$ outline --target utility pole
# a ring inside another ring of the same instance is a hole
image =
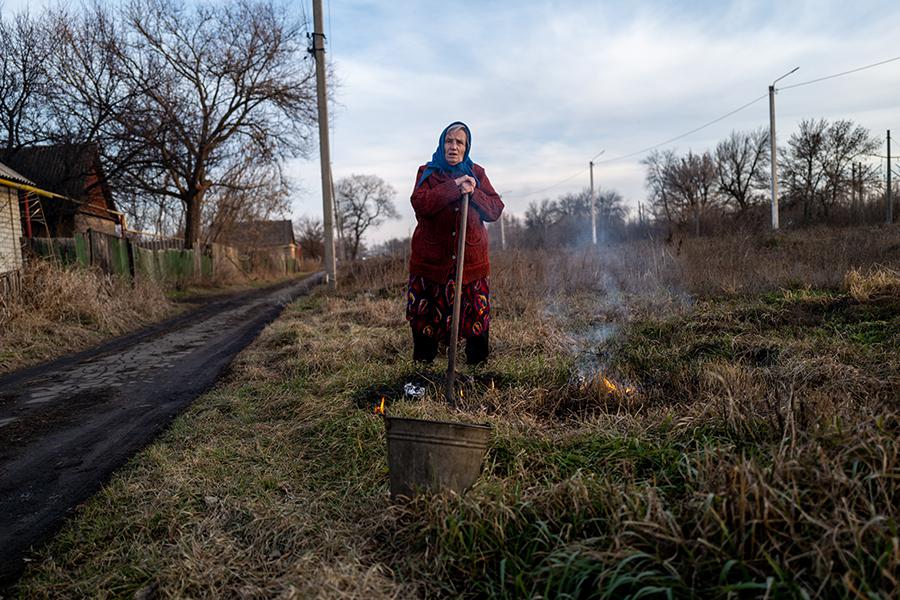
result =
[[[596,155],[589,161],[590,171],[590,191],[591,213],[592,235],[592,242],[595,247],[597,244],[596,210],[596,198],[594,190],[594,183],[593,170],[594,164],[593,160],[603,154],[606,150],[601,150],[601,152]]]
[[[768,87],[769,95],[770,127],[771,165],[771,215],[772,229],[776,230],[780,228],[779,219],[778,194],[777,161],[777,151],[775,121],[775,107],[774,103],[775,89],[775,83],[800,69],[797,67],[777,79]]]
[[[500,222],[501,247],[504,250],[506,250],[506,246],[505,223],[505,215],[501,215]]]
[[[893,222],[892,178],[891,149],[891,141],[890,130],[887,130],[887,179],[886,202],[886,224],[892,224]]]
[[[861,222],[864,221],[864,210],[866,199],[866,193],[864,177],[863,178],[864,171],[864,167],[863,163],[859,162],[857,164],[857,217]]]
[[[334,214],[330,157],[325,65],[324,30],[322,4],[321,0],[313,0],[314,26],[314,31],[312,35],[313,46],[311,50],[315,58],[316,68],[317,95],[321,174],[323,202],[324,256],[327,280],[330,289],[336,289],[337,284],[334,235]]]
[[[592,239],[592,243],[595,247],[597,244],[596,221],[596,204],[594,188],[593,168],[594,164],[593,161],[589,161],[590,169],[590,189],[591,211]]]

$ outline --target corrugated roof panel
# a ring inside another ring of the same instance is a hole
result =
[[[0,178],[11,180],[28,185],[35,186],[34,182],[28,179],[3,163],[0,163]]]

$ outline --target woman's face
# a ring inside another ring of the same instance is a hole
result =
[[[444,144],[445,158],[449,165],[454,166],[460,163],[463,159],[465,155],[467,141],[467,137],[464,129],[456,129],[446,135]]]

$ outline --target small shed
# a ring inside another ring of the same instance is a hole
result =
[[[238,248],[241,252],[253,256],[257,259],[262,259],[264,255],[268,262],[283,268],[287,272],[296,271],[301,257],[301,249],[295,238],[292,222],[288,220],[258,220],[236,222],[221,231],[218,237],[217,242]]]
[[[0,296],[18,288],[19,280],[19,274],[23,264],[21,246],[22,231],[19,208],[18,192],[20,185],[33,185],[33,183],[6,165],[0,163]]]
[[[59,144],[28,147],[17,150],[6,157],[6,164],[34,182],[36,186],[67,198],[42,201],[43,215],[50,237],[72,237],[77,232],[83,233],[89,229],[115,235],[121,222],[121,214],[116,210],[112,195],[101,164],[99,150],[95,143]]]

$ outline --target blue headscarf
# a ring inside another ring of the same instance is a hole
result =
[[[467,125],[459,121],[456,121],[447,126],[441,134],[437,148],[433,155],[416,187],[419,187],[433,172],[442,172],[454,178],[466,175],[473,177],[476,181],[476,185],[481,185],[474,173],[473,168],[474,164],[469,155],[472,143],[471,133]],[[446,160],[444,148],[445,139],[448,132],[452,127],[461,125],[465,131],[467,138],[466,150],[462,162],[452,166]]]

